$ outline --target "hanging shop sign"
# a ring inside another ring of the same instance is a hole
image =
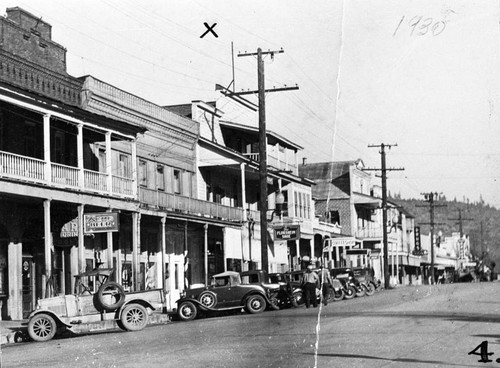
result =
[[[323,252],[326,252],[334,250],[334,248],[341,247],[353,247],[357,244],[354,237],[345,237],[343,238],[333,238],[327,239],[324,241],[324,245]]]
[[[112,212],[104,212],[102,213],[94,213],[84,214],[84,233],[87,234],[107,232],[115,232],[119,231],[119,220],[118,213]]]
[[[293,240],[300,239],[300,225],[290,225],[286,226],[274,227],[274,239],[277,240]]]
[[[67,238],[78,237],[78,227],[79,229],[78,222],[78,218],[74,218],[74,219],[64,224],[61,229],[60,234],[60,238]]]

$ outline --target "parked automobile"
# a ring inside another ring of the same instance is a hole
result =
[[[178,307],[177,312],[180,318],[186,321],[194,319],[200,311],[210,313],[244,308],[249,313],[262,313],[271,303],[269,291],[261,285],[251,284],[242,284],[239,272],[228,271],[213,276],[210,285],[196,288],[192,288],[185,290],[182,297],[177,302]]]
[[[290,304],[293,306],[297,305],[298,306],[305,304],[304,293],[302,287],[302,278],[305,271],[303,269],[298,271],[291,271],[291,272],[271,274],[270,276],[272,280],[282,280],[282,282],[287,285],[288,293],[292,293],[294,301],[292,302],[290,299]],[[319,288],[316,288],[316,295],[319,303],[321,299],[321,292]],[[328,301],[331,301],[331,297],[332,293],[330,293]]]
[[[376,282],[373,272],[370,268],[364,267],[357,267],[352,269],[354,276],[359,282],[362,286],[363,284],[366,289],[366,295],[370,296],[374,294],[378,287],[380,287],[380,281]]]
[[[279,298],[283,298],[283,293],[279,291],[281,287],[280,283],[276,282],[277,283],[272,282],[268,274],[265,270],[248,270],[240,273],[242,284],[255,284],[260,285],[265,288],[268,293],[271,302],[268,307],[271,309],[278,310],[281,303]]]
[[[131,331],[141,330],[147,325],[149,316],[154,310],[162,310],[165,301],[163,291],[158,289],[126,293],[121,285],[115,282],[110,282],[109,278],[115,270],[112,269],[97,269],[76,275],[75,293],[71,295],[62,295],[38,300],[36,308],[29,316],[28,333],[31,338],[36,341],[47,341],[51,339],[59,332],[72,329],[74,325],[93,324],[103,324],[107,321],[116,321],[120,328]]]
[[[331,276],[342,284],[342,286],[344,293],[344,299],[351,299],[355,297],[360,290],[356,283],[353,272],[350,268],[335,268],[330,270]]]

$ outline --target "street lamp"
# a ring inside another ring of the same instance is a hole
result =
[[[270,222],[272,222],[275,214],[279,217],[281,217],[283,208],[283,205],[285,201],[285,197],[281,191],[280,191],[276,194],[275,201],[275,208],[272,212]]]

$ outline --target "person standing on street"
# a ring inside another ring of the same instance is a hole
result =
[[[311,298],[313,303],[313,307],[317,307],[316,289],[319,279],[317,273],[313,271],[313,265],[308,265],[306,271],[303,276],[302,281],[303,289],[305,296],[305,300],[306,308],[309,308],[311,303]]]
[[[319,274],[318,273],[320,283],[322,290],[322,297],[323,303],[325,306],[328,304],[328,300],[330,295],[330,291],[333,284],[333,283],[329,270],[321,266],[321,268]]]

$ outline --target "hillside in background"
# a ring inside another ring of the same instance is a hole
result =
[[[463,233],[470,236],[471,250],[472,254],[476,256],[480,259],[484,259],[486,264],[490,264],[493,261],[500,266],[500,210],[485,203],[482,199],[477,202],[470,202],[466,199],[461,202],[455,199],[451,201],[442,195],[439,200],[434,202],[436,206],[434,212],[435,232],[441,230],[444,236],[449,236],[453,232],[460,232],[459,219],[461,212]],[[428,234],[430,231],[430,214],[429,203],[421,199],[403,199],[399,195],[389,194],[388,200],[401,206],[407,211],[415,217],[415,225],[421,227],[421,234]]]

